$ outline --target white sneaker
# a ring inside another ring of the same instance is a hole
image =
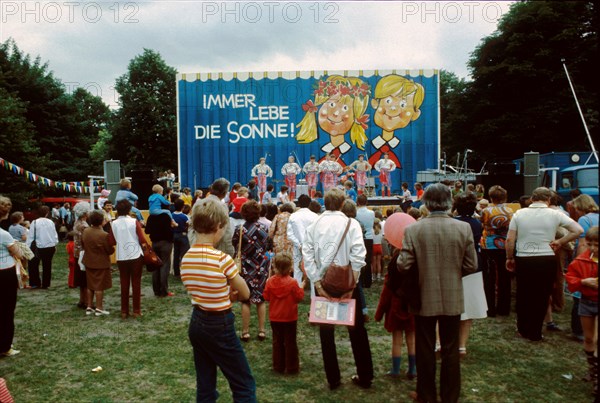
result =
[[[94,309],[89,307],[86,310],[86,315],[92,315],[94,313]]]
[[[1,355],[9,357],[14,356],[20,353],[20,351],[12,348],[6,352],[2,353]]]
[[[109,312],[104,310],[96,309],[95,312],[95,316],[109,315],[111,313]]]

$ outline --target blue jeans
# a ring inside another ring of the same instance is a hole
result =
[[[189,240],[186,233],[180,233],[173,233],[173,269],[175,277],[180,275],[180,266],[181,260],[190,247]]]
[[[189,338],[193,348],[197,383],[196,402],[216,402],[219,395],[216,389],[217,367],[221,369],[228,381],[232,392],[234,402],[247,402],[252,403],[257,402],[256,395],[256,385],[243,349],[235,331],[234,314],[230,312],[221,316],[212,316],[194,308],[189,327]]]

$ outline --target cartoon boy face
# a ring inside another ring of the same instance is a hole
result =
[[[330,98],[323,104],[321,106],[318,115],[319,126],[326,132],[333,136],[345,135],[351,128],[354,123],[354,114],[352,106],[352,98],[348,96],[341,97],[337,94]]]
[[[374,119],[375,124],[387,131],[391,131],[406,127],[412,121],[417,119],[421,113],[420,109],[415,108],[414,101],[415,92],[406,96],[402,96],[397,93],[378,100],[372,100],[372,106],[375,110]]]

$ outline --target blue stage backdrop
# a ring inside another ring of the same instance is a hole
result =
[[[251,179],[251,168],[264,156],[274,173],[273,179],[282,180],[281,168],[292,154],[301,166],[314,154],[319,161],[327,152],[334,152],[342,165],[349,165],[363,153],[373,166],[385,150],[399,167],[392,175],[394,192],[399,192],[401,183],[405,181],[412,187],[417,171],[438,167],[440,138],[439,125],[439,70],[363,70],[357,71],[322,71],[178,74],[177,79],[178,104],[177,109],[179,178],[182,186],[207,187],[214,179],[222,177],[245,184]],[[373,169],[372,174],[379,190],[378,173]]]

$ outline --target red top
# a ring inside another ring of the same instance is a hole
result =
[[[384,327],[389,333],[398,330],[403,330],[406,326],[402,323],[408,320],[413,321],[413,315],[408,312],[408,308],[401,298],[395,295],[388,286],[388,276],[386,273],[384,284],[376,311],[375,316],[375,320],[379,322],[385,315]],[[392,269],[397,270],[396,266],[394,264]]]
[[[304,290],[300,288],[297,281],[292,276],[285,276],[275,275],[267,280],[265,288],[263,292],[263,296],[265,300],[270,301],[269,308],[269,318],[271,322],[290,322],[297,321],[298,317],[298,303],[304,298]]]
[[[69,257],[69,263],[77,261],[76,260],[74,254],[75,244],[74,246],[74,241],[69,241],[66,245],[66,251]]]
[[[424,193],[424,190],[422,189],[418,189],[416,193],[417,193],[417,200],[421,200],[422,197]]]
[[[235,190],[231,190],[229,196],[229,203],[233,203],[233,202],[237,197],[238,196],[236,191]]]
[[[571,292],[580,291],[585,299],[597,302],[598,300],[598,290],[590,287],[584,286],[580,283],[582,279],[593,277],[598,277],[598,262],[590,259],[590,251],[587,250],[575,258],[568,267],[568,271],[565,277],[568,284],[568,287]]]
[[[234,207],[233,210],[233,212],[241,212],[241,209],[242,205],[248,201],[248,198],[244,197],[236,197],[233,201],[232,203]]]

